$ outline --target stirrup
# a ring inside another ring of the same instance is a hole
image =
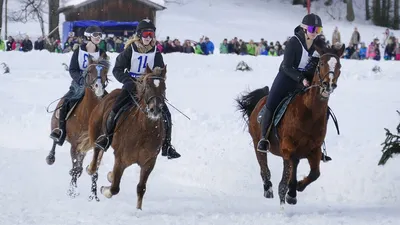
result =
[[[258,148],[257,146],[257,151],[263,153],[268,153],[268,150],[270,146],[270,143],[268,139],[264,139],[264,138],[259,141],[259,142],[263,140],[267,142],[267,147],[268,145],[267,150],[262,150],[258,149]]]
[[[56,129],[53,129],[50,135],[50,138],[54,140],[55,142],[59,142],[60,139],[63,135],[63,130],[59,128],[54,128]],[[59,138],[53,137],[52,135],[55,131],[59,131],[60,135],[59,134]]]
[[[107,147],[109,147],[109,137],[107,135],[103,134],[104,135],[101,135],[97,138],[95,142],[95,146],[99,148],[104,151],[106,151]],[[105,146],[102,146],[98,144],[98,143],[101,138],[106,138],[107,141]]]

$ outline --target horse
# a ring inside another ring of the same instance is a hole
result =
[[[114,150],[114,169],[107,174],[107,178],[111,185],[107,187],[101,187],[101,192],[105,197],[110,198],[114,195],[118,194],[120,190],[120,183],[124,170],[133,164],[137,164],[141,167],[139,184],[137,186],[137,209],[142,209],[142,202],[146,189],[146,185],[148,178],[154,167],[165,137],[164,126],[162,119],[162,108],[165,103],[165,94],[166,86],[165,82],[167,69],[157,67],[152,71],[147,64],[146,73],[142,78],[136,81],[137,93],[137,101],[131,93],[132,104],[125,107],[117,114],[122,118],[118,120],[113,136],[113,140],[111,145]],[[80,150],[86,152],[94,148],[93,159],[86,169],[87,173],[92,176],[92,195],[98,202],[97,191],[97,173],[104,151],[96,147],[94,143],[97,137],[101,135],[103,127],[112,108],[113,103],[121,91],[121,89],[116,89],[106,96],[100,104],[95,107],[90,116],[88,132],[81,137],[81,145]]]
[[[282,178],[279,184],[279,194],[280,204],[283,209],[285,202],[285,194],[286,196],[286,203],[294,205],[297,203],[297,191],[302,192],[311,183],[318,179],[320,175],[320,162],[322,154],[321,147],[326,136],[327,122],[328,102],[330,95],[337,87],[337,82],[341,72],[340,58],[343,54],[345,48],[344,44],[340,44],[331,47],[325,46],[316,49],[320,55],[320,59],[316,69],[310,86],[302,90],[296,94],[292,94],[282,102],[274,114],[273,122],[269,128],[272,131],[267,135],[270,143],[270,152],[276,156],[282,157],[283,161],[283,171]],[[273,194],[270,171],[267,162],[267,153],[257,151],[257,146],[258,142],[261,138],[261,128],[258,119],[260,111],[265,107],[270,87],[266,86],[242,95],[236,99],[237,107],[241,112],[252,138],[257,160],[259,164],[263,185],[265,198],[273,198]],[[300,159],[307,158],[310,168],[309,175],[300,181],[297,181],[297,169]],[[280,109],[284,110],[285,102],[287,107],[283,114]],[[277,115],[281,115],[280,120],[276,121]]]
[[[72,178],[71,177],[70,187],[68,191],[69,196],[74,197],[78,195],[76,192],[77,184],[77,179],[82,175],[82,166],[85,154],[80,151],[78,147],[79,143],[79,138],[83,132],[87,131],[89,118],[91,112],[104,96],[108,94],[105,89],[109,81],[107,77],[108,70],[110,66],[110,62],[104,54],[98,60],[94,60],[89,56],[87,69],[83,74],[85,82],[84,83],[84,94],[80,101],[77,102],[70,110],[66,119],[66,141],[71,144],[70,152],[72,164],[72,168],[69,172]],[[55,129],[58,125],[59,121],[58,117],[60,106],[61,108],[64,101],[64,97],[58,102],[56,110],[54,110],[51,120],[51,130]],[[54,141],[48,156],[46,158],[47,165],[52,165],[55,161],[55,154],[56,142]]]

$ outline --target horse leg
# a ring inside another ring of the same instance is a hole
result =
[[[295,158],[292,157],[291,162],[291,173],[288,187],[288,191],[286,197],[286,202],[289,204],[293,204],[294,206],[297,202],[297,197],[296,199],[297,193],[296,189],[297,185],[297,168],[299,163],[299,159]]]
[[[97,173],[98,165],[98,158],[100,151],[100,149],[96,147],[95,147],[93,151],[94,153],[93,152],[93,157],[91,163],[86,167],[86,171],[88,174],[89,175],[93,175],[96,171]]]
[[[114,165],[111,178],[112,178],[111,185],[112,186],[102,186],[100,190],[100,191],[105,197],[110,198],[114,195],[118,194],[120,190],[120,184],[121,178],[125,169],[127,168],[127,166],[123,164],[121,159],[117,156],[116,155]]]
[[[68,191],[68,195],[73,198],[79,195],[80,194],[76,192],[77,184],[77,179],[81,176],[83,169],[82,165],[85,155],[86,154],[78,151],[77,150],[77,144],[72,144],[70,150],[71,158],[72,162],[72,166],[73,166],[69,173],[71,176],[70,188]]]
[[[139,184],[138,182],[137,189],[137,209],[143,210],[142,209],[142,205],[143,197],[146,191],[146,185],[148,178],[154,167],[156,162],[156,157],[155,157],[150,160],[143,166],[141,166],[140,177]]]
[[[90,175],[91,175],[92,182],[91,187],[91,194],[89,197],[89,199],[90,201],[94,199],[97,201],[99,201],[99,199],[97,195],[97,188],[98,172],[97,172],[104,152],[98,148],[94,148],[94,152],[92,160],[90,164],[86,169],[87,173]]]
[[[53,140],[53,144],[51,149],[47,157],[46,156],[46,161],[48,165],[52,165],[55,161],[55,152],[56,144],[58,144],[54,141]]]
[[[287,159],[284,159],[283,162],[283,171],[281,180],[279,184],[279,193],[280,203],[281,205],[285,204],[285,196],[288,190],[288,182],[290,177],[291,167],[291,161]]]
[[[267,153],[261,152],[257,150],[257,146],[258,142],[254,141],[253,144],[254,144],[257,160],[259,164],[260,168],[260,173],[263,181],[264,195],[265,198],[273,198],[273,194],[272,183],[270,180],[271,178],[271,174],[268,166],[267,157]]]
[[[322,154],[321,150],[322,149],[318,148],[312,151],[315,152],[308,157],[307,158],[310,166],[310,170],[309,175],[302,180],[297,183],[297,191],[304,191],[304,190],[308,185],[316,180],[320,175],[320,161]]]

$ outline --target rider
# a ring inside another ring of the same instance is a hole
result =
[[[116,79],[123,84],[122,90],[116,100],[106,122],[106,133],[99,136],[95,143],[97,147],[105,151],[109,148],[112,142],[113,134],[117,121],[116,115],[122,107],[132,101],[130,94],[131,93],[135,96],[136,90],[135,80],[146,72],[146,61],[150,68],[160,67],[163,68],[164,64],[163,58],[156,46],[155,32],[156,28],[154,24],[149,19],[144,19],[137,25],[135,37],[126,43],[124,51],[119,54],[116,60],[113,72]],[[178,158],[181,156],[171,145],[171,132],[172,130],[171,115],[168,108],[164,103],[162,114],[166,130],[166,136],[162,148],[162,156],[168,156],[169,159]],[[143,64],[140,60],[143,56],[145,59]]]
[[[266,108],[264,111],[261,121],[261,139],[258,143],[257,150],[261,152],[265,152],[269,151],[268,130],[270,126],[274,112],[282,100],[290,93],[296,90],[301,83],[304,87],[310,86],[317,65],[319,61],[319,55],[315,49],[314,45],[321,46],[326,45],[324,36],[320,34],[322,30],[322,22],[319,16],[312,13],[304,17],[301,24],[294,29],[294,36],[290,38],[286,46],[283,60],[280,66],[279,71],[272,85],[266,104]]]
[[[66,136],[66,117],[68,112],[74,104],[81,100],[84,95],[84,79],[82,75],[88,66],[88,55],[92,56],[95,61],[102,55],[106,53],[104,51],[99,49],[98,46],[101,40],[102,34],[102,30],[97,26],[88,26],[83,35],[89,40],[74,51],[70,62],[69,71],[71,78],[73,79],[71,83],[70,89],[64,97],[64,101],[60,109],[59,118],[59,127],[54,129],[51,133],[50,136],[58,145],[62,146],[65,140]]]

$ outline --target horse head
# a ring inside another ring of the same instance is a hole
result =
[[[160,119],[162,113],[162,109],[165,103],[165,96],[166,86],[165,82],[166,78],[167,66],[163,68],[157,67],[151,70],[147,64],[146,73],[140,81],[135,84],[137,85],[139,104],[140,108],[145,108],[144,112],[147,114],[147,117],[154,121]]]
[[[101,97],[104,95],[105,89],[107,86],[109,81],[107,77],[108,70],[110,66],[110,62],[106,56],[102,55],[98,60],[93,60],[93,57],[89,56],[89,63],[86,71],[85,78],[85,85],[86,87],[90,87],[97,97]]]
[[[320,55],[320,59],[316,69],[312,85],[320,88],[321,99],[325,100],[329,99],[330,94],[337,88],[337,82],[340,75],[341,71],[340,72],[341,66],[340,59],[345,49],[345,45],[338,43],[331,47],[323,46],[315,46],[316,50]]]

